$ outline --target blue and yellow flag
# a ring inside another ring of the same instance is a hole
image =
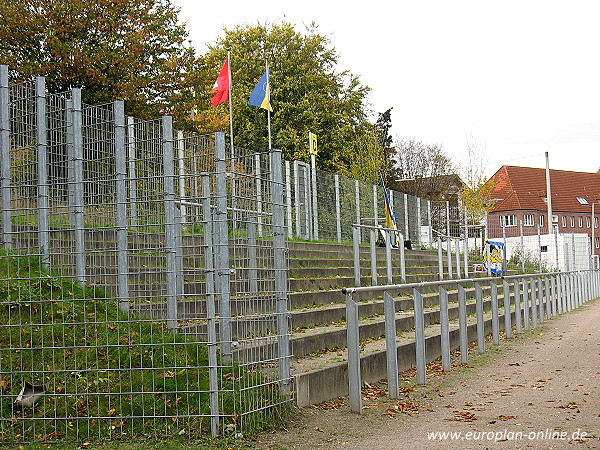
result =
[[[272,112],[272,109],[270,103],[270,95],[269,74],[268,70],[263,73],[263,74],[251,93],[248,104],[262,108]]]

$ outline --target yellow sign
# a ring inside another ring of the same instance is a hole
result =
[[[317,135],[311,132],[309,132],[309,153],[312,155],[317,155],[317,146],[318,148],[317,139]]]

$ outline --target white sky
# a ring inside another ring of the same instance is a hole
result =
[[[201,54],[223,34],[223,28],[233,29],[237,24],[287,21],[303,32],[303,23],[315,22],[339,54],[339,70],[348,70],[359,77],[362,83],[372,88],[370,102],[374,111],[382,112],[392,106],[393,136],[440,144],[458,165],[465,160],[467,136],[471,136],[487,151],[486,175],[491,175],[503,164],[545,168],[544,152],[549,151],[550,167],[554,169],[594,172],[600,168],[600,3],[593,0],[503,0],[410,0],[353,2],[348,0],[278,0],[226,0],[222,1],[174,0],[175,5],[181,8],[180,18],[187,23],[193,45]]]

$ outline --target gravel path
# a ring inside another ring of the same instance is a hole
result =
[[[364,413],[360,416],[349,412],[346,398],[305,409],[287,430],[278,430],[258,438],[257,447],[273,449],[306,449],[323,448],[338,449],[469,449],[500,448],[507,449],[530,448],[549,449],[600,448],[600,299],[596,299],[571,312],[546,322],[539,328],[510,340],[502,340],[499,348],[487,343],[489,351],[482,355],[474,355],[467,367],[455,367],[448,375],[433,371],[428,378],[428,385],[413,387],[410,374],[403,378],[402,399],[393,401],[379,395],[383,393],[377,385],[365,390]]]

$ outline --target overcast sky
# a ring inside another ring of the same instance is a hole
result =
[[[382,112],[392,107],[393,136],[440,144],[458,165],[465,159],[467,136],[471,136],[487,153],[486,175],[491,175],[503,164],[545,168],[544,152],[549,152],[550,168],[555,169],[594,172],[600,168],[600,3],[590,0],[519,0],[492,1],[488,0],[410,0],[353,2],[332,0],[225,1],[173,0],[181,10],[181,19],[187,23],[193,45],[201,54],[223,34],[223,28],[231,29],[240,24],[273,23],[285,19],[302,32],[304,23],[315,22],[339,54],[339,70],[349,70],[371,88],[370,102],[374,111]]]

